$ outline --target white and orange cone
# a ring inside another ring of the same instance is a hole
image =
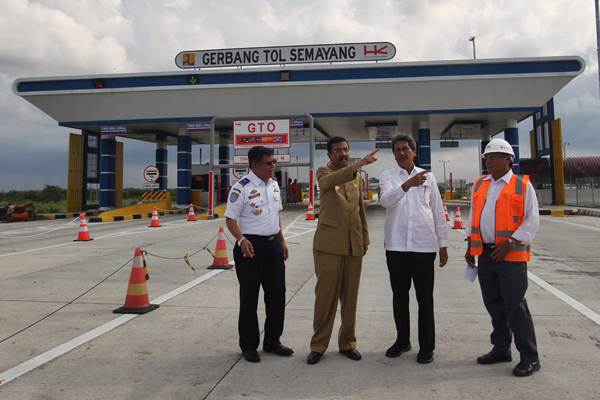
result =
[[[194,209],[194,205],[192,204],[190,204],[189,209],[187,220],[187,221],[192,222],[194,222],[198,220],[195,214]]]
[[[461,216],[460,207],[457,206],[454,216],[454,221],[452,229],[464,229],[464,226],[462,222]]]
[[[151,222],[149,226],[150,227],[161,227],[158,216],[158,213],[156,207],[153,208],[153,209]]]
[[[80,227],[79,232],[77,238],[73,241],[89,241],[93,240],[90,236],[88,229],[87,222],[86,218],[84,214],[80,214]]]
[[[126,314],[144,314],[153,310],[159,307],[159,305],[149,303],[148,291],[146,282],[147,278],[144,266],[145,261],[140,247],[137,247],[135,250],[125,302],[123,306],[112,311],[115,313]]]
[[[447,207],[444,203],[444,212],[446,221],[449,222],[450,220],[450,218]]]
[[[209,269],[230,269],[234,266],[228,260],[227,246],[224,229],[221,225],[218,232],[216,245],[215,250],[213,256],[213,264],[207,267]]]
[[[315,220],[314,208],[312,202],[310,202],[306,213],[306,218],[304,219],[308,221]]]

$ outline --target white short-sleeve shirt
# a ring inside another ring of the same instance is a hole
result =
[[[281,194],[277,179],[271,178],[266,182],[258,178],[252,171],[233,185],[229,194],[225,217],[236,220],[240,228],[242,234],[248,234],[268,236],[278,234],[280,230],[279,219],[279,212],[283,209],[281,199]]]

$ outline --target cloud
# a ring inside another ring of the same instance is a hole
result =
[[[585,58],[587,70],[559,93],[555,100],[557,116],[562,119],[564,140],[571,143],[567,151],[571,154],[597,154],[600,147],[600,126],[594,10],[593,1],[575,3],[571,0],[533,0],[526,2],[515,0],[416,0],[408,1],[330,0],[326,1],[258,0],[237,1],[209,0],[124,1],[116,0],[0,0],[0,141],[0,190],[16,187],[40,187],[46,182],[60,183],[66,180],[66,153],[69,129],[57,126],[56,122],[11,92],[11,83],[19,77],[160,71],[175,70],[173,58],[180,50],[193,49],[344,42],[389,41],[397,46],[396,61],[418,61],[471,58],[472,52],[469,37],[475,34],[478,58],[578,55]],[[441,152],[433,142],[433,165],[435,175],[443,174],[438,158],[451,159],[449,166],[457,175],[471,178],[477,173],[476,142],[466,143],[462,148]],[[153,161],[154,149],[151,145],[127,142],[126,147],[125,185],[141,185],[137,169]],[[528,155],[530,120],[519,124],[522,155]],[[175,153],[171,155],[170,185],[175,186]],[[393,159],[383,158],[381,165],[393,165]]]

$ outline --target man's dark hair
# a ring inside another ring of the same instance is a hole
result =
[[[395,149],[395,144],[402,141],[407,142],[410,148],[414,151],[416,151],[416,144],[414,140],[411,136],[402,134],[395,136],[392,140],[392,150],[394,153]]]
[[[334,144],[345,142],[348,143],[348,142],[345,138],[337,136],[334,136],[329,139],[327,143],[327,152],[330,153]]]
[[[248,153],[248,159],[250,169],[254,164],[258,164],[265,156],[270,156],[274,155],[274,151],[272,148],[268,148],[263,146],[255,146],[250,149]]]

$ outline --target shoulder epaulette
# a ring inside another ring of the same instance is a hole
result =
[[[249,178],[246,177],[239,181],[239,184],[243,186],[244,186],[250,182]]]

